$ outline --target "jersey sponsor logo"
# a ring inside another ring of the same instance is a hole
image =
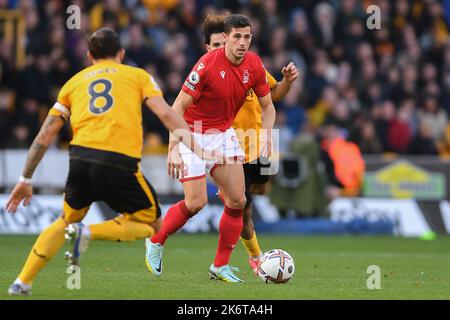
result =
[[[184,84],[186,87],[193,91],[197,90],[196,89],[196,87],[192,85],[187,81],[185,81]]]
[[[188,81],[192,84],[194,85],[199,83],[200,79],[200,78],[199,74],[195,71],[193,71],[189,74],[188,79]]]
[[[221,77],[224,79],[226,72],[222,70],[220,73]]]
[[[201,62],[197,68],[197,72],[198,71],[204,68],[206,66],[202,63]]]
[[[243,83],[245,84],[249,82],[249,74],[248,69],[246,69],[244,70],[243,79]]]

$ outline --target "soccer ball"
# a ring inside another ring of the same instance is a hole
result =
[[[291,255],[285,251],[280,249],[273,249],[263,254],[263,256],[259,261],[257,274],[262,280],[267,283],[285,283],[289,281],[295,272],[295,268],[294,261]]]

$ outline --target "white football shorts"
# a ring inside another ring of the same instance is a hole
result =
[[[227,158],[231,158],[241,162],[245,159],[245,154],[240,147],[239,142],[234,129],[230,127],[226,132],[206,133],[192,133],[198,145],[204,149],[210,151],[215,150],[222,153]],[[198,156],[184,144],[180,142],[179,151],[184,163],[184,177],[179,180],[181,182],[198,179],[206,177],[206,170],[212,176],[215,168],[219,165],[218,161],[207,161],[202,159]]]

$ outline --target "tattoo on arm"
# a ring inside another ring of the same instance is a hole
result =
[[[43,157],[46,152],[49,146],[45,146],[36,141],[36,139],[35,139],[29,150],[25,166],[23,173],[23,176],[27,178],[31,178],[37,166]]]
[[[37,166],[45,154],[54,136],[59,130],[62,127],[57,125],[59,124],[55,122],[57,117],[52,116],[48,116],[45,121],[40,130],[37,136],[34,140],[29,150],[27,157],[25,166],[23,172],[23,176],[27,178],[31,178]],[[58,127],[56,132],[54,127],[56,125]]]

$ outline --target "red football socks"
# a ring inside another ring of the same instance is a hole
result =
[[[159,243],[163,246],[168,236],[174,233],[183,227],[190,217],[188,208],[187,208],[184,199],[169,208],[167,213],[163,219],[161,229],[150,239],[154,243]]]
[[[228,264],[232,252],[235,246],[239,239],[242,230],[243,224],[243,209],[233,209],[225,206],[224,211],[221,218],[219,226],[219,238],[218,245],[214,262],[214,266],[219,267],[223,266]]]

